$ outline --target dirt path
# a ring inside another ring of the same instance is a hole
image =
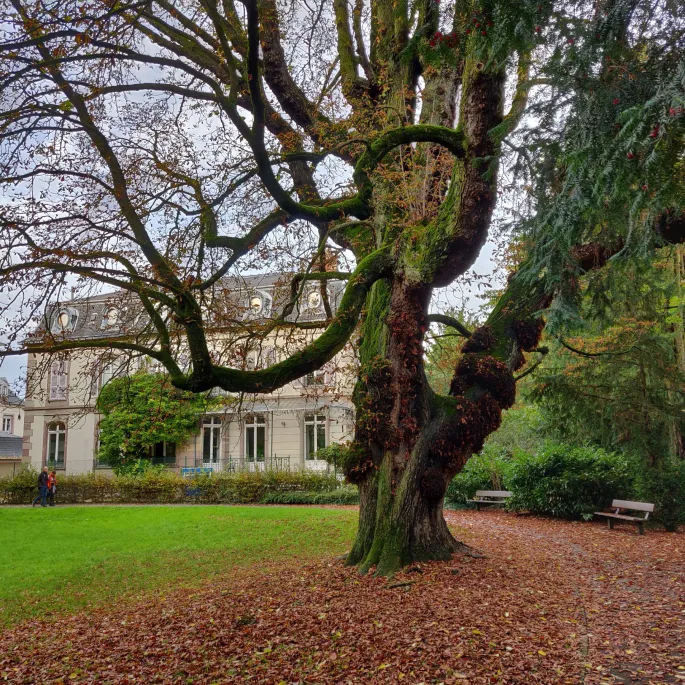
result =
[[[0,636],[0,683],[96,683],[104,685],[143,683],[260,683],[280,685],[295,683],[394,683],[596,685],[615,683],[641,685],[685,682],[685,536],[651,531],[639,538],[631,528],[608,531],[600,524],[569,523],[503,514],[502,512],[448,512],[448,521],[460,538],[484,552],[486,558],[423,565],[391,581],[363,576],[333,560],[299,568],[289,566],[273,572],[241,571],[203,591],[173,592],[141,604],[70,616],[56,625],[30,621]]]

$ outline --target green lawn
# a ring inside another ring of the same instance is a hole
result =
[[[314,508],[197,506],[181,507],[63,507],[51,508],[0,509],[0,628],[38,614],[51,615],[150,591],[182,585],[202,585],[216,575],[239,566],[263,564],[293,558],[309,559],[324,555],[337,555],[349,549],[356,525],[356,511]]]

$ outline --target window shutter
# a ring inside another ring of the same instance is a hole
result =
[[[66,362],[63,361],[59,362],[53,362],[51,366],[49,396],[51,400],[57,400],[66,399],[66,392],[68,380],[68,375],[66,369]]]
[[[66,399],[67,393],[68,375],[67,370],[67,366],[66,362],[60,362],[60,374],[59,381],[60,395],[60,399]]]
[[[52,362],[50,369],[49,394],[50,400],[58,399],[59,384],[58,377],[59,366],[59,362]]]

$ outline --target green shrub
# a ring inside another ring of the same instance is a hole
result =
[[[678,525],[685,522],[685,461],[678,461],[651,467],[642,467],[636,475],[636,496],[639,500],[654,503],[655,509],[654,518],[665,526],[667,531],[674,532],[678,530]]]
[[[0,478],[0,503],[7,504],[18,504],[31,502],[38,492],[37,487],[38,472],[30,467],[21,469],[13,475]]]
[[[353,505],[359,503],[359,493],[356,487],[343,487],[336,490],[327,492],[295,491],[273,491],[265,494],[261,499],[261,503],[266,504],[288,504]]]
[[[538,407],[522,404],[518,404],[502,413],[502,423],[498,430],[489,436],[486,442],[486,448],[493,448],[510,457],[519,450],[530,452],[536,452],[543,448],[549,439],[550,429],[545,420],[542,413]]]
[[[326,493],[334,491],[340,487],[340,482],[333,476],[325,473],[272,471],[206,474],[189,479],[162,467],[146,469],[138,473],[109,476],[101,473],[92,473],[76,475],[58,475],[56,502],[61,503],[175,503],[190,502],[213,503],[259,503],[268,492],[290,492]],[[37,471],[28,468],[11,477],[0,478],[0,503],[13,504],[29,504],[37,493]]]
[[[508,508],[565,518],[591,518],[594,511],[603,509],[609,505],[614,498],[623,498],[631,489],[630,471],[628,461],[624,456],[607,452],[599,448],[577,447],[552,443],[536,454],[521,452],[515,454],[508,480],[508,489],[513,490],[513,495],[508,501]]]
[[[482,452],[470,458],[461,472],[448,485],[445,498],[450,505],[465,506],[468,499],[472,499],[477,490],[501,490],[506,488],[509,473],[511,469],[511,462],[507,454],[498,448],[486,444]]]

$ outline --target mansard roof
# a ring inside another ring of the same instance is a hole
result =
[[[85,298],[56,303],[48,311],[46,324],[35,332],[36,337],[46,326],[55,336],[71,338],[109,338],[124,330],[132,331],[148,322],[147,315],[142,311],[136,297],[124,291],[115,291]],[[215,289],[212,309],[229,309],[232,318],[247,321],[265,321],[279,316],[284,306],[290,299],[290,284],[294,274],[271,273],[224,278]],[[325,320],[326,316],[320,293],[321,282],[317,281],[304,283],[301,296],[293,311],[285,320],[310,323]],[[326,283],[329,302],[333,315],[337,311],[345,286],[344,281],[332,280]]]
[[[9,383],[5,377],[0,377],[0,405],[11,406],[23,406],[24,402],[11,388]]]
[[[21,457],[22,453],[22,438],[6,432],[0,432],[0,458],[4,457],[7,458],[14,458]]]

